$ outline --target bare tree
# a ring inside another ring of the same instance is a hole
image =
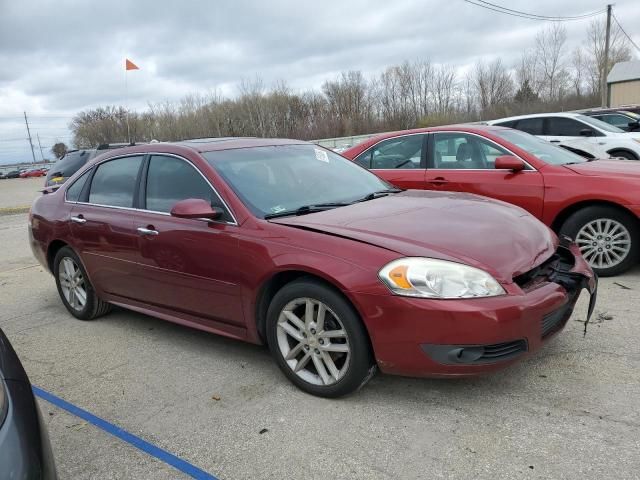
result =
[[[509,73],[499,58],[487,64],[482,61],[478,61],[475,67],[473,80],[480,106],[484,116],[494,107],[504,104],[511,100],[513,93],[513,81]]]
[[[61,158],[65,155],[68,150],[67,146],[65,143],[61,142],[57,142],[51,147],[51,151],[54,155],[56,159],[60,159]]]
[[[566,30],[564,26],[559,23],[554,23],[537,34],[535,39],[536,53],[536,58],[542,83],[542,90],[546,98],[552,101],[561,98],[566,89],[566,84],[568,77],[565,67],[565,59],[563,55],[566,38]]]

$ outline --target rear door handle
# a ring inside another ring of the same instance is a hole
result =
[[[138,227],[137,232],[142,235],[146,235],[153,236],[157,235],[160,233],[158,231],[152,228]]]
[[[428,183],[430,183],[434,185],[443,185],[449,183],[449,181],[443,177],[438,177],[428,180]]]
[[[75,223],[80,224],[85,224],[87,220],[81,215],[77,215],[79,216],[74,216],[70,217],[70,220]]]

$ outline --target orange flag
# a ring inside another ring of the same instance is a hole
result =
[[[125,68],[127,71],[130,70],[138,70],[139,68],[138,66],[128,59],[125,59]]]

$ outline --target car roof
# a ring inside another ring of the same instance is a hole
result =
[[[310,143],[301,140],[246,137],[221,137],[217,138],[213,138],[191,139],[174,142],[166,142],[165,144],[174,145],[178,145],[190,148],[198,152],[203,152],[256,147],[286,145],[299,144],[305,144]],[[152,147],[164,144],[160,142],[148,145]]]

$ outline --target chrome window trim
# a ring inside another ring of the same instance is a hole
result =
[[[141,152],[119,155],[105,159],[93,164],[80,175],[81,176],[87,171],[109,161],[123,158],[139,156],[167,156],[176,158],[184,161],[197,171],[207,183],[229,213],[233,221],[231,222],[206,219],[194,219],[196,220],[238,226],[238,223],[232,210],[218,192],[205,175],[189,160],[182,156],[170,153],[156,152]],[[164,212],[137,208],[98,204],[89,202],[77,202],[67,201],[66,196],[66,188],[65,190],[65,203],[77,204],[91,206],[148,213],[166,216],[171,216],[169,212]]]

